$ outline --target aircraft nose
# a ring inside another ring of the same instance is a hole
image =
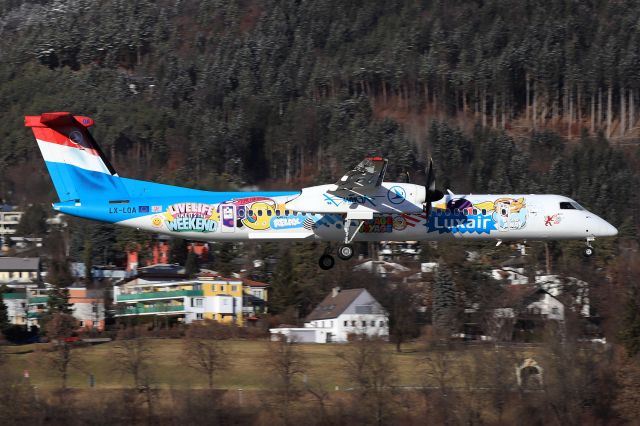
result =
[[[597,236],[602,237],[610,237],[618,235],[618,229],[603,219],[598,217],[597,219],[596,232]]]

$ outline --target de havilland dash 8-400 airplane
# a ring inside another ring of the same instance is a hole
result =
[[[427,186],[383,181],[388,160],[378,157],[365,159],[335,183],[282,192],[212,192],[125,178],[118,175],[87,129],[95,123],[91,118],[63,112],[53,112],[25,118],[25,126],[31,127],[60,200],[52,205],[55,210],[70,215],[197,241],[325,241],[337,243],[320,257],[319,266],[325,270],[334,267],[333,249],[343,261],[353,257],[353,241],[408,241],[478,239],[495,241],[584,239],[586,243],[584,254],[589,257],[594,253],[591,243],[596,237],[616,236],[618,229],[569,198],[560,195],[510,194],[461,195],[437,190],[431,160],[427,172]]]

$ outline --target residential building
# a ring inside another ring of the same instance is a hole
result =
[[[3,301],[7,309],[9,323],[17,325],[27,325],[27,296],[25,291],[21,292],[2,293]]]
[[[41,277],[40,272],[40,259],[36,257],[27,258],[11,257],[0,257],[0,283],[15,288],[36,287]]]
[[[371,336],[388,337],[388,314],[366,289],[353,289],[343,290],[335,287],[330,294],[308,315],[302,328],[279,328],[269,329],[273,339],[280,335],[299,342],[327,343],[332,342],[347,342],[350,334],[364,334]]]
[[[257,319],[256,314],[266,311],[266,284],[247,280],[221,277],[211,271],[205,271],[193,279],[188,279],[184,273],[184,269],[178,265],[154,265],[149,267],[139,268],[139,276],[124,284],[114,287],[114,302],[116,306],[116,318],[123,318],[137,316],[154,316],[169,317],[172,321],[188,323],[199,320],[209,319],[229,324],[245,325],[245,321]],[[248,309],[244,309],[246,299]]]
[[[563,301],[546,290],[534,285],[514,285],[506,288],[506,293],[502,308],[493,309],[493,320],[489,322],[487,331],[489,335],[488,340],[504,340],[509,341],[513,340],[529,342],[540,338],[541,331],[549,324],[563,330],[567,306]],[[470,338],[479,338],[479,336],[464,336]]]
[[[91,268],[91,276],[94,281],[105,281],[105,280],[113,282],[121,281],[132,276],[132,274],[122,268],[111,265],[93,265]],[[86,265],[81,262],[69,262],[72,276],[76,278],[82,279],[86,278]]]
[[[20,291],[3,293],[3,298],[8,309],[9,322],[17,325],[40,326],[39,321],[47,309],[48,295],[51,286],[41,288],[30,288]],[[72,314],[78,321],[78,327],[86,330],[91,329],[104,330],[105,322],[105,309],[103,292],[99,290],[88,290],[83,287],[68,287],[69,295],[69,303],[73,303]]]
[[[85,287],[68,287],[69,293],[69,303],[73,304],[72,308],[73,310],[72,314],[79,322],[79,327],[88,330],[104,330],[105,326],[105,305],[104,290],[92,289],[88,289]]]
[[[0,206],[0,243],[4,244],[8,244],[9,238],[15,234],[19,223],[24,212],[19,211],[15,211],[13,206],[4,204]]]
[[[159,236],[144,250],[148,252],[147,257],[143,263],[147,266],[151,266],[161,264],[166,264],[169,262],[171,249],[168,237],[164,236]],[[199,260],[204,261],[209,260],[209,247],[208,243],[196,242],[191,242],[188,247],[188,251],[195,253]],[[140,248],[127,251],[127,265],[126,270],[129,272],[136,272],[138,268],[142,266],[139,252]]]
[[[384,278],[400,277],[404,276],[410,272],[410,268],[407,267],[398,263],[381,260],[366,260],[353,267],[353,271],[366,271]]]
[[[242,279],[243,287],[243,315],[247,321],[257,321],[259,314],[267,313],[268,309],[267,305],[268,301],[268,293],[270,286],[269,284],[257,281],[246,279]]]

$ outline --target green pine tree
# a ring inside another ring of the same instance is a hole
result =
[[[179,238],[172,238],[170,241],[170,259],[171,263],[176,263],[180,265],[185,265],[187,259],[188,253],[188,243],[186,240]]]
[[[10,324],[8,316],[8,309],[4,302],[2,289],[0,289],[0,333],[7,329],[10,325]]]
[[[234,243],[230,242],[223,242],[215,245],[216,249],[214,251],[214,269],[220,274],[225,277],[228,277],[234,272],[233,261],[236,257],[237,252]]]
[[[197,258],[196,254],[192,251],[188,253],[187,258],[185,264],[185,271],[186,275],[190,278],[194,278],[200,270],[197,262]]]
[[[440,260],[435,276],[433,291],[432,322],[435,327],[448,336],[456,329],[457,323],[458,306],[455,285],[452,275],[448,267]]]
[[[66,261],[52,259],[47,272],[46,281],[53,286],[48,294],[47,309],[47,314],[51,315],[55,313],[63,313],[68,314],[72,313],[72,306],[74,305],[69,303],[69,292],[67,288],[73,283],[73,278]]]
[[[69,314],[73,314],[73,304],[69,302],[69,291],[67,288],[55,286],[48,292],[47,307],[47,314],[52,315],[56,313]]]
[[[294,269],[294,263],[291,250],[287,247],[280,252],[279,260],[273,274],[271,283],[270,306],[270,310],[275,313],[282,313],[289,308],[296,308],[299,290],[296,281],[296,277]]]

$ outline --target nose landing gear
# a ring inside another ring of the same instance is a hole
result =
[[[594,248],[592,247],[591,242],[595,239],[591,237],[586,239],[586,246],[584,250],[583,251],[583,255],[588,258],[592,256],[595,252]]]

